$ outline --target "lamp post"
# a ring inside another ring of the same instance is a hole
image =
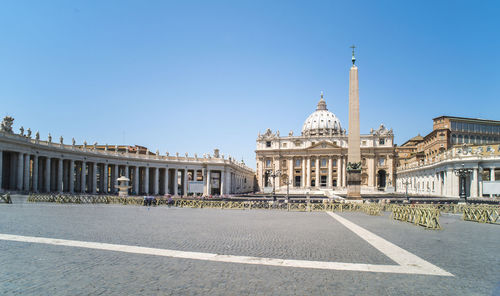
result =
[[[404,186],[405,184],[406,190],[405,196],[408,202],[411,200],[409,200],[408,191],[408,185],[411,185],[411,179],[410,181],[406,180],[403,182],[402,183]]]
[[[273,201],[275,198],[275,179],[276,177],[280,177],[281,176],[281,172],[280,170],[272,171],[270,169],[269,173],[270,171],[269,178],[270,176],[273,180],[273,191],[272,193],[273,197]]]
[[[454,170],[455,175],[459,176],[460,184],[460,198],[464,198],[465,200],[465,202],[467,202],[466,187],[466,177],[471,174],[473,170],[469,168],[465,168],[465,164],[463,162],[462,167],[463,168],[455,169]]]

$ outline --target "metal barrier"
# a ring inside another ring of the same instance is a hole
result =
[[[403,206],[395,205],[392,209],[392,219],[413,223],[416,225],[425,227],[427,229],[441,229],[439,222],[439,218],[440,214],[439,209],[434,207],[409,205]]]
[[[12,204],[12,199],[11,201],[10,193],[5,193],[7,194],[0,194],[0,201],[2,201],[8,204]]]
[[[361,208],[363,212],[364,212],[369,215],[374,215],[378,216],[381,215],[382,207],[381,205],[375,204],[363,204]]]
[[[500,206],[492,205],[466,205],[463,210],[463,221],[470,221],[482,223],[500,224],[499,218],[500,210]]]

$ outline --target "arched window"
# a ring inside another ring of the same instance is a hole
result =
[[[453,134],[452,137],[452,144],[457,144],[457,138],[455,134]]]
[[[470,136],[466,135],[464,137],[464,143],[468,144],[469,142],[469,137]]]
[[[459,135],[458,138],[458,143],[461,144],[463,143],[463,139],[462,135]]]

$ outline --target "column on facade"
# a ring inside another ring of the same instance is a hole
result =
[[[328,179],[327,184],[328,188],[331,188],[332,186],[332,178],[333,162],[332,157],[328,157],[328,172],[327,176]]]
[[[306,187],[310,187],[311,185],[311,166],[310,164],[311,160],[308,156],[306,163]]]
[[[154,190],[153,194],[156,195],[160,194],[159,193],[159,169],[160,168],[156,167],[154,169]]]
[[[92,194],[96,194],[97,192],[97,164],[98,163],[94,162],[92,164],[92,182],[91,190]]]
[[[137,166],[135,166],[134,171],[133,186],[133,190],[136,195],[140,194],[139,193],[139,167]]]
[[[149,167],[145,167],[145,171],[144,186],[144,190],[146,195],[150,194],[149,193]]]
[[[75,176],[74,172],[74,168],[75,164],[74,160],[70,159],[72,160],[69,160],[69,191],[70,193],[74,193],[74,176]]]
[[[51,179],[50,181],[51,173],[51,160],[48,156],[45,161],[45,171],[44,175],[45,179],[45,190],[46,192],[50,192],[51,188],[50,189]]]
[[[168,166],[165,170],[164,182],[165,194],[170,194],[169,189],[169,173],[168,173],[169,171]]]
[[[24,157],[24,168],[23,187],[24,191],[29,191],[30,187],[30,156],[29,154],[25,154]]]
[[[342,161],[341,154],[337,159],[337,186],[340,187],[342,186],[342,177],[343,173],[342,168]]]
[[[289,168],[288,177],[289,177],[287,181],[290,187],[294,185],[293,183],[294,169],[294,164],[293,157],[292,157],[288,160],[289,164]]]
[[[368,156],[366,157],[367,161],[367,165],[368,179],[368,186],[370,186],[376,188],[376,173],[375,156]]]
[[[320,186],[320,156],[317,156],[315,162],[316,169],[315,170],[315,179],[316,179],[315,183],[315,187],[319,188]]]
[[[346,187],[346,175],[347,177],[346,170],[346,158],[344,155],[342,158],[342,187]]]
[[[448,168],[446,172],[445,186],[446,190],[446,196],[453,196],[452,187],[452,182],[453,184],[452,178],[453,172],[452,168]]]
[[[490,170],[490,181],[496,181],[495,176],[495,167],[491,167]]]
[[[221,170],[220,181],[220,191],[221,195],[222,195],[226,194],[225,185],[226,187],[225,176],[225,171],[223,170]],[[279,178],[278,179],[279,181]]]
[[[478,189],[479,185],[478,178],[478,168],[473,168],[473,172],[471,177],[470,186],[471,186],[470,193],[471,197],[477,197],[478,195]]]
[[[19,152],[18,155],[17,174],[17,176],[16,189],[20,191],[23,189],[23,173],[24,161],[24,157],[23,153]]]
[[[184,169],[183,180],[183,195],[186,196],[187,196],[188,192],[188,170],[186,169]],[[221,181],[222,183],[222,180]]]
[[[39,170],[38,157],[39,156],[35,155],[33,157],[33,163],[32,182],[32,191],[36,193],[37,191],[38,193],[38,172]],[[0,154],[0,183],[1,181],[1,152]],[[0,187],[1,189],[1,185]]]
[[[63,190],[63,159],[60,158],[56,161],[58,161],[57,176],[57,191],[61,193]]]
[[[113,191],[115,194],[118,190],[118,186],[119,186],[117,178],[118,179],[120,177],[119,174],[119,165],[117,164],[116,163],[113,167],[113,181],[112,179],[113,187]]]
[[[209,169],[207,169],[207,177],[206,179],[207,195],[210,195],[211,193],[211,181],[210,183],[211,177],[211,170]]]
[[[306,185],[306,161],[305,157],[302,157],[301,159],[302,175],[301,179],[301,183],[300,187],[304,188]]]
[[[103,178],[102,176],[103,182],[103,193],[107,194],[108,192],[108,177],[109,173],[108,164],[106,163],[104,164],[103,165]]]
[[[174,170],[173,183],[174,191],[174,195],[177,196],[178,194],[178,170],[176,167]]]
[[[87,166],[85,161],[82,161],[81,167],[80,184],[80,191],[81,193],[85,193],[86,191],[86,166]]]

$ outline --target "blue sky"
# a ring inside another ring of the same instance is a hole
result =
[[[323,89],[329,110],[336,114],[346,129],[348,121],[348,75],[352,43],[357,46],[357,64],[359,68],[361,132],[365,133],[383,123],[394,130],[396,143],[401,144],[418,133],[427,134],[432,128],[432,118],[442,115],[473,117],[500,120],[500,17],[500,1],[143,1],[1,1],[0,9],[0,115],[14,115],[16,132],[21,125],[36,131],[45,139],[49,131],[56,140],[62,134],[68,144],[73,136],[77,142],[141,145],[162,151],[203,154],[217,148],[255,167],[255,138],[268,127],[286,135],[290,129],[299,134],[304,120],[314,110]]]

